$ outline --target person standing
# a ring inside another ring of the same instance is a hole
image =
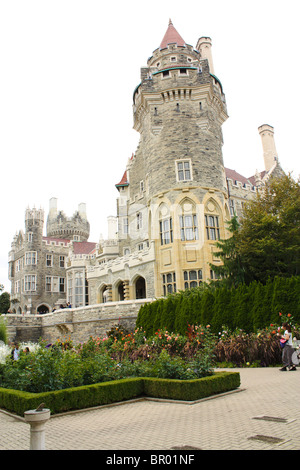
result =
[[[18,360],[19,358],[20,352],[18,343],[15,343],[15,347],[12,350],[11,354],[11,358],[14,360]]]
[[[283,367],[279,370],[282,371],[286,371],[288,367],[289,371],[295,371],[296,369],[292,361],[292,355],[294,351],[292,343],[292,337],[291,328],[289,324],[285,322],[282,326],[285,330],[283,335],[282,338],[286,340],[286,344],[285,345],[282,352],[282,357]]]

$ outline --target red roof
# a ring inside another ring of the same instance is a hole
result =
[[[74,253],[75,255],[80,254],[91,254],[96,248],[96,243],[92,242],[83,241],[81,242],[73,242]]]
[[[235,182],[236,181],[240,182],[243,184],[247,184],[252,186],[256,186],[255,180],[255,176],[250,176],[252,177],[247,178],[238,173],[234,170],[233,170],[226,168],[225,169],[226,177],[227,179],[231,179]],[[261,178],[263,178],[265,171],[261,172],[260,173]]]
[[[250,184],[249,179],[236,172],[235,170],[230,170],[232,169],[225,168],[226,178],[231,179],[234,181],[238,181],[244,184]]]
[[[175,43],[179,46],[185,46],[186,43],[177,31],[170,20],[169,19],[169,24],[168,28],[160,45],[160,49],[166,48],[168,44]]]
[[[121,180],[118,184],[115,185],[117,186],[127,186],[129,184],[127,178],[127,172],[126,169]]]

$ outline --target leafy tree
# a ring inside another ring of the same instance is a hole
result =
[[[299,180],[295,181],[289,174],[278,178],[271,179],[261,192],[257,194],[256,198],[245,205],[243,217],[236,239],[236,249],[242,260],[247,273],[247,281],[257,280],[265,284],[269,278],[279,277],[289,277],[300,274],[300,189]]]

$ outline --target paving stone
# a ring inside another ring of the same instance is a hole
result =
[[[145,400],[126,403],[119,406],[100,407],[94,410],[84,411],[52,417],[46,425],[46,450],[162,450],[167,451],[173,449],[212,450],[299,450],[300,444],[299,372],[284,375],[275,368],[258,368],[256,369],[238,369],[241,375],[241,386],[244,390],[238,393],[226,394],[211,400],[200,401],[196,404],[185,404]],[[28,450],[30,442],[30,431],[28,423],[0,411],[0,450]],[[282,418],[278,420],[254,419],[260,416]],[[275,439],[259,439],[252,436],[268,436]]]

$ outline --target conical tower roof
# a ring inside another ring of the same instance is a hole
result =
[[[166,48],[168,44],[175,43],[179,46],[185,46],[186,43],[177,31],[173,25],[171,20],[170,18],[168,28],[160,45],[160,49]]]

